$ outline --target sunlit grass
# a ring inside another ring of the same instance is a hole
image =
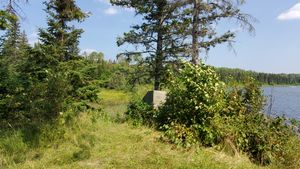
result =
[[[110,90],[102,90],[101,95],[104,112],[100,113],[93,112],[83,113],[70,125],[62,125],[59,129],[45,130],[48,134],[42,135],[41,141],[38,146],[30,146],[30,144],[24,141],[24,136],[20,130],[16,131],[12,131],[4,136],[0,136],[0,168],[16,169],[39,168],[55,169],[60,168],[66,169],[97,168],[147,168],[151,169],[156,168],[192,168],[217,169],[238,168],[242,169],[253,168],[263,168],[255,165],[244,155],[229,155],[211,148],[198,148],[184,149],[160,140],[161,133],[146,127],[134,127],[127,123],[116,122],[109,113],[124,113],[128,102],[134,94],[120,91]],[[54,135],[60,132],[62,136],[52,141],[42,141],[48,136]],[[142,95],[146,90],[138,92]]]
[[[103,89],[99,94],[99,95],[101,99],[101,104],[103,107],[103,112],[104,112],[110,117],[115,119],[116,118],[124,118],[124,113],[126,110],[127,109],[127,105],[131,97],[131,93],[122,91],[113,90]]]
[[[141,99],[147,92],[147,91],[151,89],[151,86],[140,86],[138,87],[133,89],[133,91],[129,92],[122,91],[118,90],[114,90],[104,89],[99,93],[99,97],[101,98],[101,104],[103,107],[103,111],[107,113],[110,116],[114,118],[119,116],[122,117],[124,116],[124,112],[126,111],[129,101],[134,98],[138,98]]]
[[[66,132],[62,141],[58,144],[50,145],[47,147],[39,148],[20,154],[24,159],[23,161],[10,163],[1,167],[8,168],[96,168],[183,168],[255,168],[259,168],[250,163],[246,157],[232,157],[216,151],[212,149],[202,149],[200,148],[188,150],[169,144],[159,141],[160,133],[148,128],[143,127],[135,128],[125,123],[122,124],[116,123],[100,118],[96,121],[94,121],[91,114],[82,114],[74,123],[72,127],[65,128]]]

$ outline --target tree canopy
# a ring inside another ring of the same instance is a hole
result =
[[[129,58],[136,55],[144,56],[144,62],[148,63],[154,79],[154,89],[159,90],[164,80],[166,65],[171,63],[175,64],[181,59],[190,59],[193,64],[198,64],[200,59],[199,52],[207,52],[218,44],[227,43],[231,44],[235,36],[235,32],[229,30],[220,34],[216,27],[222,21],[228,19],[233,19],[239,23],[241,27],[246,28],[250,31],[255,30],[251,23],[253,18],[249,15],[242,13],[239,8],[243,1],[219,0],[205,0],[207,1],[191,0],[178,1],[176,0],[150,0],[137,1],[135,0],[111,0],[112,4],[135,9],[136,14],[142,16],[142,24],[132,26],[132,30],[123,34],[125,35],[117,40],[118,47],[127,43],[136,47],[134,51],[125,51],[123,54]]]
[[[71,60],[77,58],[79,51],[78,46],[80,37],[83,32],[83,29],[77,29],[73,26],[70,26],[67,24],[73,21],[82,22],[88,16],[76,5],[74,0],[51,0],[44,2],[46,8],[45,10],[48,15],[48,27],[45,29],[40,29],[39,32],[40,40],[43,45],[46,49],[48,53],[53,55],[57,59],[60,61],[66,61]]]

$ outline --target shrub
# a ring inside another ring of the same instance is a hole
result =
[[[274,118],[268,117],[261,112],[264,104],[264,98],[259,85],[254,80],[250,78],[245,82],[243,86],[231,86],[226,88],[212,68],[203,64],[194,66],[185,62],[183,68],[176,74],[171,71],[169,79],[169,87],[170,91],[167,97],[166,103],[161,107],[156,119],[158,124],[164,132],[164,135],[173,143],[187,147],[189,147],[193,144],[200,143],[205,146],[213,146],[222,143],[230,142],[235,150],[243,151],[248,154],[253,161],[262,165],[270,164],[270,163],[290,156],[285,154],[289,138],[295,135],[287,124],[285,118]]]
[[[180,70],[178,74],[174,75],[174,72],[170,72],[169,86],[170,91],[167,97],[166,103],[161,107],[158,119],[163,129],[168,131],[172,126],[174,124],[181,126],[185,129],[192,129],[197,131],[193,132],[193,136],[196,132],[198,141],[205,145],[210,146],[220,142],[220,133],[216,129],[214,125],[214,117],[224,109],[225,102],[224,95],[224,84],[219,80],[217,75],[212,68],[203,64],[195,66],[185,62],[183,69]],[[181,139],[184,143],[187,140]]]
[[[274,118],[268,117],[261,112],[264,104],[264,98],[259,85],[251,78],[244,82],[244,87],[233,87],[226,93],[226,105],[223,113],[221,114],[222,120],[219,126],[224,136],[223,137],[232,141],[238,150],[246,152],[254,162],[265,165],[270,163],[276,159],[281,158],[284,151],[284,148],[287,143],[287,138],[291,136],[292,132],[290,128],[285,123],[285,118],[277,117],[279,118]]]
[[[126,77],[123,73],[119,72],[115,72],[111,77],[106,84],[106,88],[111,89],[126,89],[127,85],[127,81]]]
[[[188,148],[198,143],[199,141],[198,136],[199,138],[199,134],[197,129],[193,128],[193,126],[188,127],[184,124],[177,124],[172,122],[171,124],[167,124],[162,126],[163,129],[165,130],[163,139],[166,139],[170,141],[170,142],[180,146]]]
[[[126,120],[130,121],[134,124],[132,125],[140,125],[142,124],[151,126],[155,124],[157,115],[156,116],[156,112],[151,106],[144,102],[136,99],[136,100],[131,101],[128,106],[126,113],[125,111],[126,119]]]

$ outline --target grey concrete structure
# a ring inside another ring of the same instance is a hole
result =
[[[164,104],[166,100],[167,92],[163,91],[158,91],[154,90],[156,91],[152,91],[146,92],[148,93],[144,96],[143,101],[154,107],[154,109],[157,109],[160,105]]]

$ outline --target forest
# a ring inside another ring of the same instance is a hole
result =
[[[264,73],[252,71],[246,71],[241,69],[223,68],[216,68],[216,70],[220,76],[220,77],[224,82],[228,82],[232,80],[234,81],[241,82],[248,77],[252,77],[264,85],[299,85],[300,83],[300,74],[284,74]]]
[[[83,24],[89,14],[82,11],[75,0],[49,0],[44,2],[44,10],[47,15],[47,26],[39,28],[38,37],[40,41],[30,46],[26,33],[20,27],[20,1],[8,0],[4,9],[0,10],[1,45],[0,54],[0,168],[184,168],[300,168],[300,156],[299,121],[283,117],[269,117],[262,112],[265,101],[260,85],[300,85],[300,74],[272,74],[226,68],[216,68],[203,62],[204,55],[219,44],[231,43],[237,35],[230,30],[219,32],[217,28],[218,24],[227,19],[231,19],[246,31],[251,32],[255,31],[253,24],[254,18],[239,9],[246,1],[218,0],[207,1],[193,0],[111,0],[110,3],[115,6],[134,9],[135,14],[143,18],[141,23],[132,26],[130,31],[117,38],[116,42],[118,46],[130,45],[139,46],[138,50],[121,52],[114,60],[105,60],[102,52],[81,53],[79,48],[80,38],[84,30],[75,27],[75,23]],[[165,103],[157,109],[141,100],[149,90],[163,90],[168,92]],[[228,85],[232,81],[237,84]]]

